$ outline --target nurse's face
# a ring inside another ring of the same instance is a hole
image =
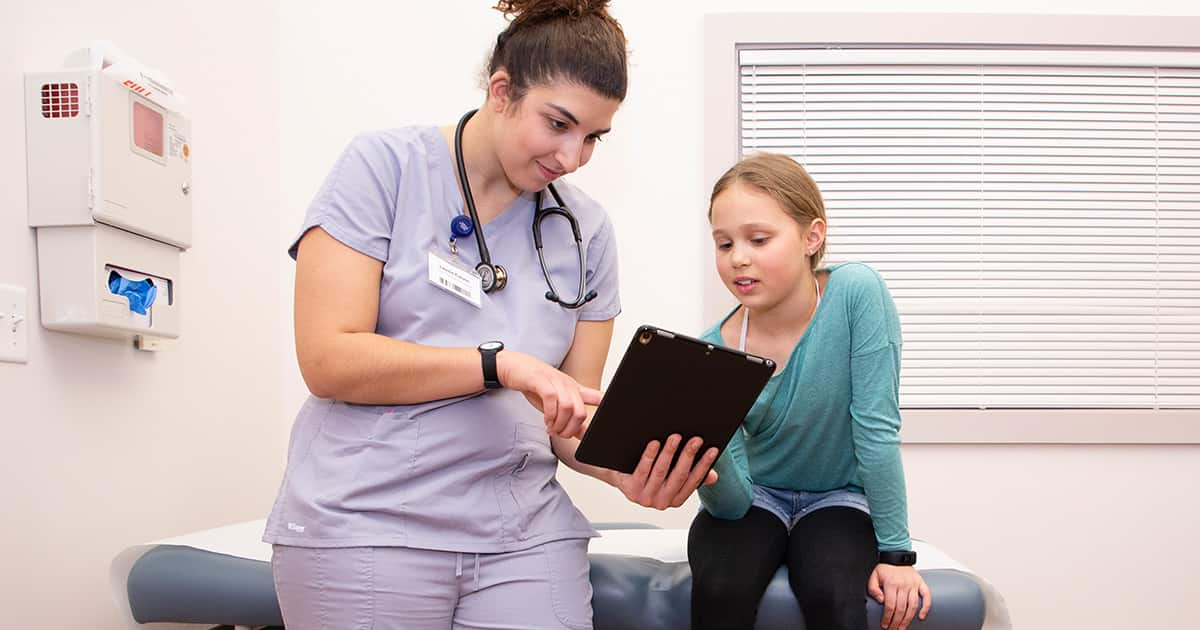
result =
[[[503,107],[496,130],[497,155],[508,179],[518,189],[528,191],[542,190],[555,179],[573,172],[588,162],[601,137],[610,130],[613,117],[621,102],[600,95],[591,89],[574,83],[559,81],[548,85],[530,87],[522,99]]]

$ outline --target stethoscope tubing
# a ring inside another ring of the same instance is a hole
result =
[[[597,292],[586,290],[586,259],[578,222],[563,201],[553,184],[549,182],[547,186],[558,207],[542,208],[542,190],[535,194],[535,208],[532,228],[535,246],[548,288],[545,298],[567,308],[576,309],[597,297]],[[571,302],[562,301],[555,289],[544,257],[541,230],[541,222],[550,215],[560,215],[568,221],[576,244],[579,264],[579,280],[577,298]],[[479,110],[471,110],[462,117],[456,126],[454,140],[457,172],[466,207],[474,227],[474,233],[481,261],[476,270],[491,276],[491,281],[484,277],[484,291],[489,292],[502,289],[505,285],[507,275],[503,268],[493,264],[485,240],[471,191],[462,150],[462,134],[467,121]]]
[[[462,189],[465,204],[468,210],[474,229],[474,234],[482,265],[486,265],[491,270],[494,278],[495,274],[489,251],[483,236],[482,230],[466,170],[462,147],[462,134],[467,122],[478,110],[471,110],[462,117],[456,126],[454,139],[455,145],[455,157],[459,183]],[[490,291],[493,287],[485,286],[485,291]]]

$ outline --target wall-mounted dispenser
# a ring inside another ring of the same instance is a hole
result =
[[[139,348],[154,349],[158,340],[180,336],[181,288],[179,274],[181,252],[192,245],[190,122],[184,112],[184,101],[163,76],[128,57],[108,42],[99,42],[69,55],[61,71],[25,73],[29,224],[36,229],[42,325],[49,329],[101,336],[136,339]]]

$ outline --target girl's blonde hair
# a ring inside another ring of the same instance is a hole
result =
[[[711,222],[712,204],[718,195],[734,184],[739,182],[753,187],[772,197],[779,205],[781,209],[805,229],[817,218],[826,223],[826,214],[822,196],[816,183],[803,167],[789,156],[770,153],[757,153],[741,160],[725,172],[714,185],[710,199],[708,217]],[[811,269],[817,269],[826,249],[825,240],[821,244],[810,258]]]

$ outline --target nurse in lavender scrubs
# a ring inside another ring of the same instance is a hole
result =
[[[700,454],[700,438],[649,443],[638,471],[630,475],[580,464],[573,456],[599,387],[619,302],[615,235],[604,208],[562,178],[589,163],[626,93],[626,43],[621,27],[606,11],[607,0],[528,0],[498,3],[511,22],[495,41],[482,106],[446,127],[408,127],[361,134],[345,149],[312,204],[289,252],[296,260],[295,323],[298,364],[311,394],[294,421],[285,475],[263,539],[274,545],[273,572],[285,623],[289,630],[325,628],[590,628],[592,618],[587,543],[596,533],[554,478],[558,462],[606,482],[640,505],[663,509],[681,504],[701,483],[714,481],[715,448]],[[673,470],[669,464],[678,449],[683,455]]]

